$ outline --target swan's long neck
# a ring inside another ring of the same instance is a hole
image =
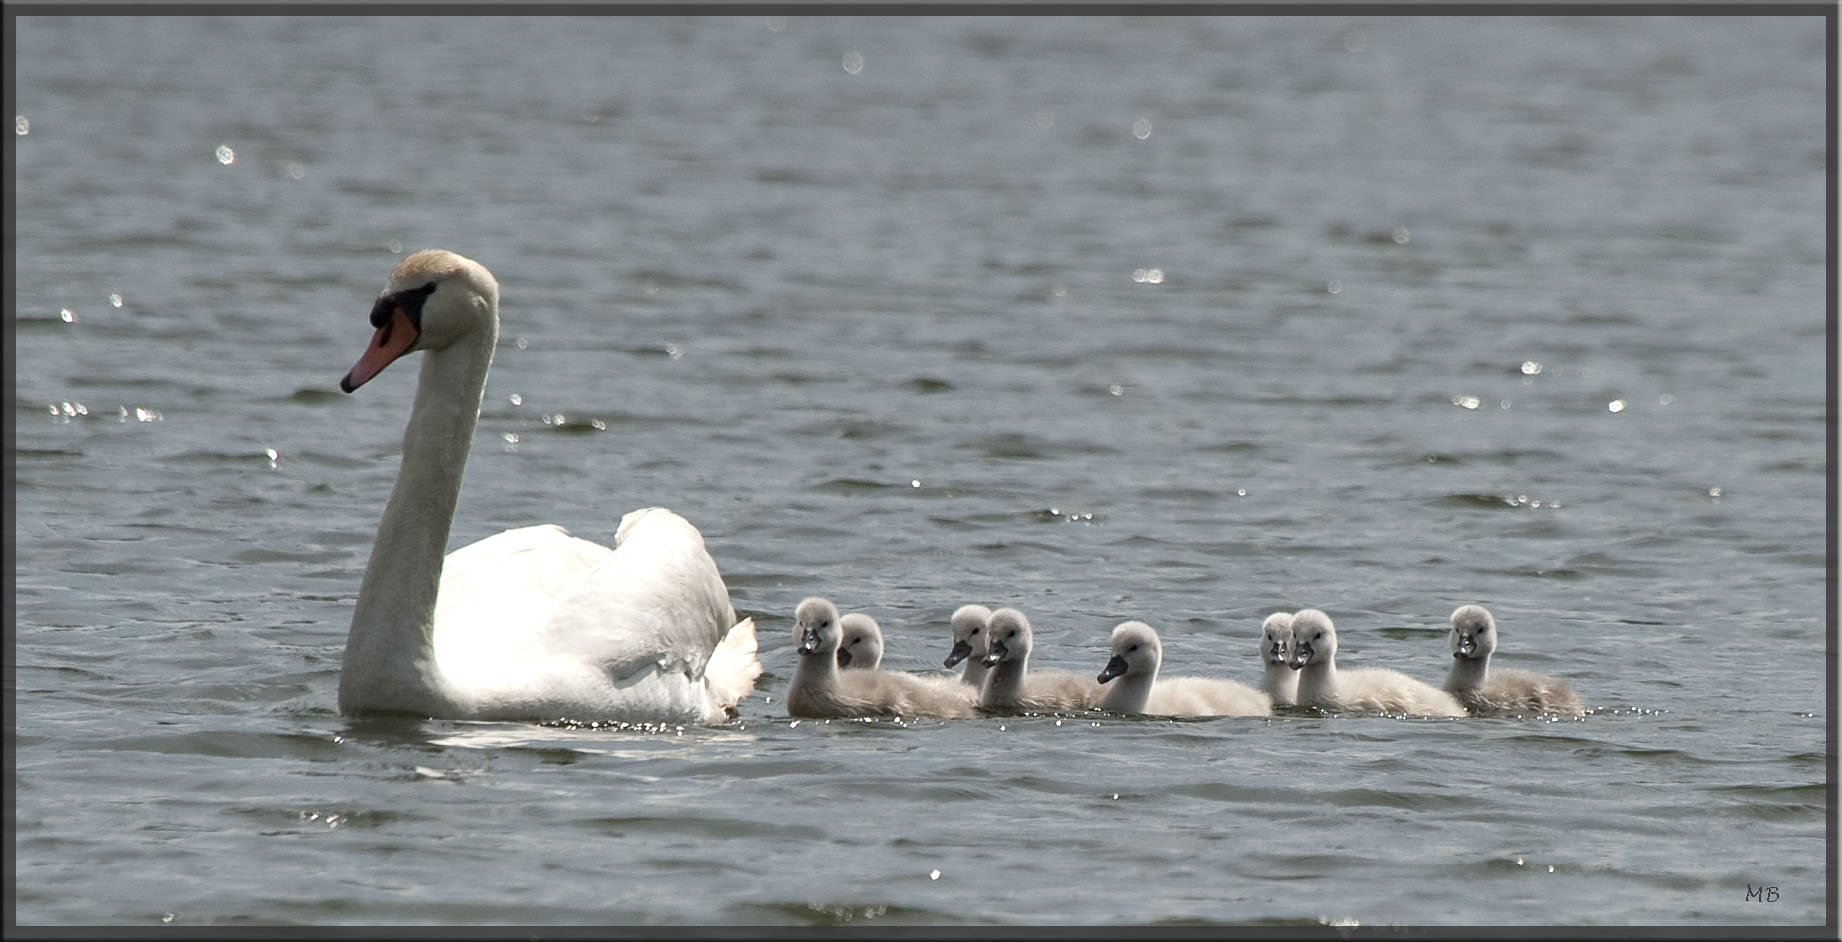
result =
[[[836,663],[835,650],[828,655],[800,654],[787,696],[787,708],[795,715],[806,713],[823,713],[837,698],[841,672]]]
[[[1269,660],[1265,664],[1261,688],[1271,696],[1274,703],[1280,705],[1291,705],[1296,701],[1299,684],[1299,671],[1295,671],[1283,663],[1275,663]]]
[[[341,712],[356,709],[421,712],[448,700],[433,653],[433,617],[445,551],[496,340],[496,331],[479,333],[442,350],[425,352],[415,400],[405,433],[401,468],[381,521],[354,610],[341,673],[339,700]]]
[[[964,662],[964,667],[961,677],[963,682],[982,691],[989,672],[983,663],[983,655],[974,654],[967,657]]]
[[[1127,713],[1142,713],[1146,710],[1156,678],[1157,670],[1155,665],[1152,670],[1142,673],[1131,671],[1111,679],[1104,686],[1105,690],[1098,704],[1099,708],[1110,712]]]
[[[1482,686],[1487,676],[1489,655],[1481,657],[1462,658],[1455,656],[1444,687],[1448,691],[1469,689]]]
[[[1003,660],[987,670],[982,689],[981,703],[994,706],[1015,704],[1023,698],[1025,677],[1027,673],[1027,652],[1023,657],[1013,660]]]
[[[1314,660],[1298,670],[1299,677],[1296,693],[1297,703],[1308,704],[1321,699],[1334,699],[1338,688],[1338,673],[1333,657],[1320,661]]]

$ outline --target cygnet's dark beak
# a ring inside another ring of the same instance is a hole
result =
[[[853,657],[849,649],[845,647],[841,647],[837,650],[836,657],[837,663],[840,668],[848,667],[851,662]]]
[[[1470,658],[1476,649],[1476,641],[1474,636],[1466,635],[1460,635],[1458,645],[1454,652],[1454,658]]]
[[[1300,642],[1293,654],[1289,666],[1295,670],[1301,669],[1310,659],[1314,652],[1312,646],[1307,642]]]
[[[802,639],[797,651],[802,655],[810,655],[816,652],[818,647],[818,635],[816,629],[811,627],[804,627],[802,635]]]
[[[1109,661],[1097,677],[1097,682],[1103,684],[1118,676],[1125,674],[1128,670],[1128,666],[1123,656],[1113,655]]]
[[[983,665],[989,668],[999,663],[1008,650],[1003,641],[995,639],[991,641],[988,653],[983,660]]]
[[[956,640],[944,662],[944,666],[949,668],[953,667],[970,655],[972,651],[970,644],[962,639]]]

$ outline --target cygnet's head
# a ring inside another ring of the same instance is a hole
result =
[[[1305,609],[1294,613],[1291,622],[1293,637],[1291,665],[1294,669],[1300,669],[1309,664],[1330,662],[1337,651],[1337,637],[1334,625],[1327,614],[1318,609]]]
[[[1496,628],[1493,617],[1484,607],[1472,603],[1458,607],[1449,618],[1452,627],[1449,639],[1454,658],[1468,660],[1489,658],[1496,645]]]
[[[1110,645],[1111,658],[1097,677],[1098,682],[1104,684],[1116,677],[1127,675],[1156,675],[1161,659],[1161,643],[1154,629],[1142,621],[1131,620],[1119,624],[1112,632]]]
[[[371,343],[339,384],[348,394],[360,387],[397,359],[417,350],[441,350],[468,336],[483,334],[489,346],[497,335],[498,284],[481,264],[455,253],[441,250],[422,250],[407,256],[392,272],[383,291],[375,301],[369,319],[375,330]]]
[[[884,643],[879,624],[869,615],[858,612],[844,614],[839,621],[842,633],[836,656],[839,668],[872,669],[879,667],[883,653]]]
[[[1261,647],[1261,654],[1265,661],[1276,666],[1290,666],[1290,662],[1293,632],[1293,614],[1285,612],[1276,612],[1267,616],[1263,623]]]
[[[794,638],[798,646],[797,650],[803,656],[821,655],[828,658],[833,658],[842,638],[839,613],[835,605],[828,600],[820,597],[807,597],[796,608]]]
[[[953,645],[943,665],[950,668],[970,656],[982,661],[988,651],[988,623],[992,613],[985,605],[967,604],[958,608],[951,617],[951,626]]]
[[[987,652],[982,661],[987,668],[1005,661],[1021,661],[1027,659],[1033,643],[1033,633],[1027,618],[1020,610],[1008,606],[992,611],[986,633],[989,637]]]

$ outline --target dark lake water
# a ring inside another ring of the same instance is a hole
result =
[[[769,18],[21,17],[16,21],[15,839],[18,924],[737,924],[1772,925],[1774,937],[1835,932],[1827,862],[1834,709],[1826,696],[1825,19],[1812,17]],[[762,683],[725,727],[653,730],[343,718],[333,707],[343,643],[379,513],[395,475],[415,370],[398,367],[349,397],[336,384],[368,339],[370,302],[398,258],[425,246],[467,253],[498,275],[505,323],[453,530],[455,548],[508,527],[551,521],[606,544],[625,510],[664,503],[699,525],[741,611],[761,625]],[[964,602],[1020,606],[1035,622],[1035,666],[1098,672],[1112,625],[1136,617],[1161,630],[1168,670],[1254,681],[1262,616],[1312,605],[1338,619],[1343,663],[1443,677],[1446,616],[1460,603],[1488,605],[1504,629],[1499,662],[1567,677],[1593,709],[1579,721],[1280,716],[1177,721],[1101,716],[799,723],[785,716],[793,606],[815,593],[882,620],[892,668],[938,670],[951,611]]]

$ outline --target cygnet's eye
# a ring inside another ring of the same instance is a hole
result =
[[[979,627],[974,627],[969,634],[976,635],[980,633],[982,629]]]
[[[1131,645],[1127,648],[1128,653],[1137,651],[1139,647],[1137,643]]]

